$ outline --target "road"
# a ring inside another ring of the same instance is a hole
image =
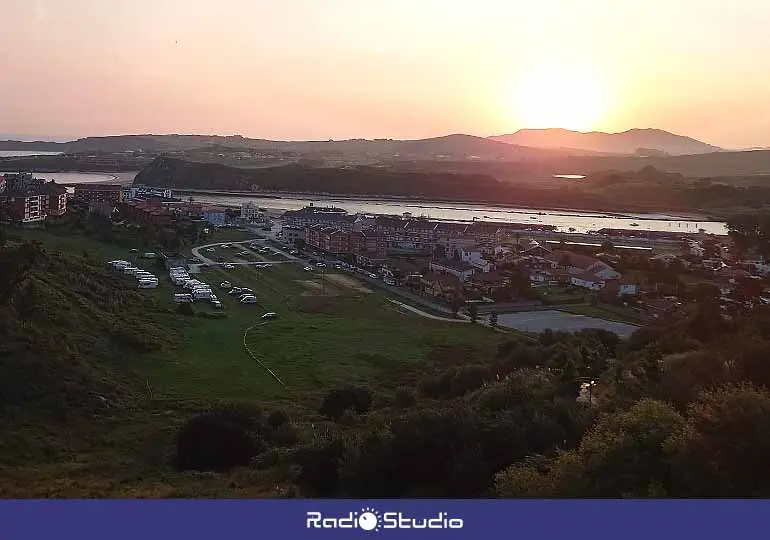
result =
[[[401,308],[416,314],[422,317],[440,321],[456,323],[469,323],[470,319],[464,318],[455,319],[451,318],[441,317],[427,313],[412,306],[399,302],[395,300],[390,300],[390,302],[400,307]]]

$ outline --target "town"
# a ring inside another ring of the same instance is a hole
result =
[[[549,310],[585,316],[583,326],[605,320],[629,323],[629,330],[645,323],[686,317],[691,314],[698,296],[706,287],[719,298],[724,317],[748,312],[770,302],[766,279],[770,266],[758,255],[736,249],[731,237],[705,234],[648,233],[643,240],[636,231],[602,229],[591,234],[592,243],[584,242],[586,235],[556,232],[555,227],[534,223],[449,222],[410,216],[351,214],[339,208],[310,205],[297,211],[270,212],[246,201],[237,209],[175,198],[172,189],[118,184],[75,184],[69,194],[67,187],[35,178],[29,172],[0,175],[0,217],[28,228],[64,220],[68,211],[99,215],[117,224],[133,224],[158,232],[159,248],[171,252],[205,242],[207,233],[224,227],[265,234],[302,257],[343,269],[359,269],[358,277],[418,305],[446,314],[472,313],[474,318],[496,319],[503,314]],[[543,324],[571,326],[549,316]],[[216,264],[245,261],[238,258],[226,261],[220,257]],[[511,326],[516,324],[516,315],[510,315]]]

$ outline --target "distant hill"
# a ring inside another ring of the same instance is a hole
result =
[[[523,129],[514,133],[490,137],[491,140],[524,146],[539,148],[566,149],[615,154],[653,155],[661,153],[676,155],[700,154],[721,151],[719,147],[707,144],[689,137],[674,134],[658,129],[633,129],[620,133],[589,132],[585,133],[561,129]]]
[[[63,143],[48,142],[0,141],[0,150],[15,151],[26,150],[57,151],[69,153],[98,153],[141,152],[154,154],[187,151],[205,148],[220,148],[232,151],[247,151],[292,153],[311,157],[328,156],[350,161],[371,160],[430,159],[486,159],[513,160],[539,158],[564,154],[558,152],[507,144],[481,137],[459,134],[418,140],[364,139],[317,141],[274,141],[263,139],[251,139],[240,136],[176,135],[148,135],[125,135],[102,137],[90,137]]]

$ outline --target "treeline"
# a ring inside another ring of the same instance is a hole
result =
[[[762,208],[770,203],[770,188],[748,187],[712,183],[707,180],[696,182],[686,180],[680,175],[664,173],[651,167],[646,167],[637,172],[610,172],[598,173],[568,186],[545,182],[542,186],[532,182],[531,173],[520,173],[527,182],[521,183],[506,173],[503,181],[493,174],[504,167],[495,168],[486,165],[458,167],[417,162],[414,169],[402,164],[391,168],[362,166],[338,168],[305,166],[297,164],[254,169],[236,168],[214,163],[198,163],[160,156],[138,174],[135,182],[149,185],[196,189],[243,191],[261,190],[266,191],[371,196],[393,196],[543,207],[556,207],[613,211],[678,210],[692,210],[733,211],[737,208]],[[534,166],[532,170],[544,174],[541,166]]]

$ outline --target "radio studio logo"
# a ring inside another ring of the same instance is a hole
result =
[[[382,513],[371,507],[365,507],[360,511],[350,512],[346,515],[338,516],[328,516],[318,512],[306,512],[306,529],[357,529],[368,531],[378,532],[383,529],[463,529],[464,521],[458,518],[450,518],[446,512],[440,512],[433,515],[416,517],[399,512],[388,512]]]

